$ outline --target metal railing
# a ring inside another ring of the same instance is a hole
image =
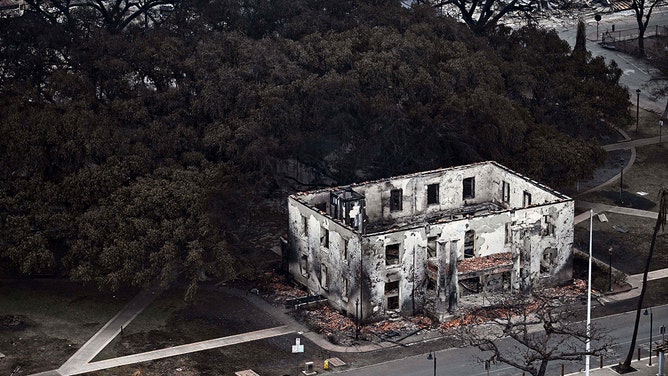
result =
[[[616,42],[637,39],[639,36],[639,29],[635,28],[618,30],[614,30],[614,26],[612,30],[607,30],[601,33],[601,39],[603,43],[610,42]],[[644,37],[663,36],[668,36],[668,26],[664,25],[662,26],[656,25],[653,27],[648,27],[645,32]]]

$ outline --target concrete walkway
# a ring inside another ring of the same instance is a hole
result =
[[[626,140],[615,143],[602,146],[605,151],[624,150],[642,146],[657,144],[667,141],[665,137],[659,136],[653,137],[640,139]]]
[[[635,376],[656,376],[658,372],[658,359],[655,355],[652,360],[652,366],[648,366],[649,362],[649,358],[641,358],[640,362],[637,360],[632,361],[631,365],[636,371],[626,375]],[[592,357],[590,365],[590,376],[619,376],[620,374],[610,368],[613,366],[606,366],[602,368],[598,368],[599,364],[593,364],[596,363],[596,359]],[[585,371],[568,374],[568,376],[579,376],[586,375]],[[666,372],[665,367],[663,372]]]
[[[594,216],[601,213],[608,212],[639,217],[654,219],[658,218],[658,213],[656,212],[637,209],[604,204],[581,201],[576,201],[576,207],[587,210],[586,211],[574,217],[574,224],[576,224],[589,220],[589,209],[592,209]]]
[[[73,371],[88,363],[112,341],[117,335],[121,333],[122,328],[129,324],[163,291],[161,287],[153,286],[140,292],[137,296],[127,303],[121,311],[109,321],[57,370],[62,375],[71,375]]]
[[[631,285],[631,289],[627,291],[619,293],[601,296],[599,299],[604,304],[621,301],[638,297],[642,286],[643,274],[641,273],[627,276],[627,283]],[[661,269],[648,272],[648,282],[654,280],[665,278],[668,278],[668,269]]]
[[[224,337],[157,350],[115,358],[94,362],[79,366],[76,370],[71,371],[66,375],[76,375],[116,367],[175,356],[218,348],[256,340],[289,334],[295,332],[287,326],[276,327]]]
[[[226,293],[245,299],[252,304],[285,325],[291,327],[295,331],[321,348],[329,351],[342,353],[355,352],[367,352],[397,346],[397,344],[389,342],[373,343],[348,346],[342,346],[333,344],[325,338],[319,333],[313,332],[297,321],[281,309],[273,306],[257,295],[249,294],[234,288],[226,288]]]
[[[76,375],[121,366],[206,350],[293,333],[298,330],[307,330],[293,320],[287,320],[288,316],[274,309],[270,310],[265,307],[265,311],[280,318],[284,322],[291,324],[204,341],[110,359],[95,362],[91,362],[113,339],[121,333],[121,328],[130,324],[162,291],[161,287],[154,286],[141,291],[138,295],[125,305],[123,309],[106,324],[58,369],[35,374],[31,376],[63,376]],[[271,306],[254,295],[246,296],[241,291],[234,289],[227,289],[244,298],[262,308],[262,303],[270,308]]]

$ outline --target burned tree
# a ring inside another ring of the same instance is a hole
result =
[[[457,329],[457,334],[465,345],[474,346],[483,352],[480,359],[486,362],[501,362],[534,376],[545,376],[549,361],[578,361],[589,355],[598,355],[604,353],[612,344],[610,338],[599,328],[591,326],[588,336],[586,322],[578,321],[577,312],[573,306],[574,300],[563,296],[549,295],[542,293],[534,296],[516,295],[504,299],[489,307],[473,309],[467,317],[467,324]],[[588,337],[591,341],[590,351],[584,350]],[[507,341],[511,341],[513,345],[507,345]]]
[[[646,53],[644,41],[645,34],[654,8],[662,2],[659,0],[631,0],[631,8],[634,12],[635,17],[638,27],[638,57],[642,58],[646,58]]]

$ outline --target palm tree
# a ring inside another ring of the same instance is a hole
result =
[[[643,275],[643,282],[638,302],[634,330],[629,351],[625,360],[619,367],[622,373],[629,371],[635,347],[641,311],[642,309],[644,296],[646,291],[648,272],[655,247],[657,235],[659,230],[664,228],[666,223],[668,208],[668,189],[665,187],[661,187],[658,194],[659,204],[659,208],[657,220],[655,225]]]

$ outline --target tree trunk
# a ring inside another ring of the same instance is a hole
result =
[[[545,376],[546,374],[546,373],[548,362],[544,360],[542,361],[541,362],[540,367],[536,376]]]
[[[644,41],[645,28],[640,27],[639,31],[638,40],[638,45],[639,51],[638,49],[638,54],[640,58],[645,58],[646,56],[645,46]]]
[[[638,302],[634,329],[630,348],[624,363],[620,364],[620,370],[624,372],[629,370],[634,353],[638,331],[640,316],[643,304],[643,301],[646,290],[648,274],[653,254],[655,248],[656,240],[659,229],[663,227],[666,221],[666,211],[668,208],[666,198],[668,191],[666,188],[661,188],[659,192],[659,210],[657,220],[654,229],[643,275],[643,282]]]

